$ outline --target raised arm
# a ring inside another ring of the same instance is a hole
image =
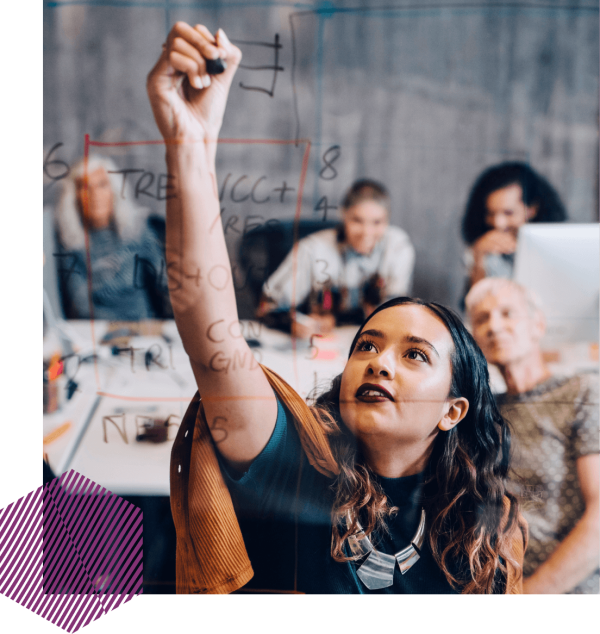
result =
[[[221,223],[215,168],[217,141],[232,80],[241,59],[241,51],[231,44],[221,29],[214,38],[205,26],[177,22],[170,32],[159,60],[148,76],[147,89],[156,122],[166,144],[166,159],[173,195],[167,200],[166,257],[170,296],[176,322],[193,370],[213,437],[222,455],[237,468],[244,468],[257,456],[269,440],[275,424],[277,407],[272,389],[241,334],[239,324],[230,264]],[[221,74],[208,77],[205,60],[219,58],[226,60],[227,69]]]

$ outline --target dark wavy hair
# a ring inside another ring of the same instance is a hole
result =
[[[490,593],[503,591],[495,571],[507,572],[506,562],[520,571],[520,564],[511,557],[510,536],[521,522],[516,498],[506,489],[510,457],[511,437],[509,427],[499,412],[489,386],[487,363],[480,349],[457,315],[442,305],[402,296],[388,301],[380,306],[363,322],[351,346],[350,357],[366,324],[376,313],[398,305],[413,304],[422,306],[442,320],[452,337],[454,348],[451,359],[452,379],[449,398],[464,397],[469,401],[469,409],[464,419],[450,431],[437,433],[428,463],[423,491],[423,502],[426,512],[429,537],[433,556],[451,585],[466,593]],[[367,536],[377,529],[386,531],[386,518],[394,511],[363,457],[354,437],[341,418],[339,404],[341,380],[341,374],[332,381],[330,389],[315,400],[312,409],[319,419],[329,429],[331,449],[341,469],[334,485],[332,557],[338,562],[356,559],[344,553],[344,544],[349,536],[358,532],[358,520]]]
[[[522,192],[522,199],[526,206],[537,206],[536,215],[529,222],[561,222],[567,219],[566,210],[557,192],[547,180],[531,168],[528,164],[521,162],[506,162],[486,169],[477,179],[470,192],[462,222],[462,234],[466,243],[470,245],[490,229],[485,220],[487,199],[489,195],[498,190],[514,184],[520,185]]]

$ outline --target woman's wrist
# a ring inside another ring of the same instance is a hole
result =
[[[215,173],[216,143],[206,143],[202,141],[183,141],[179,142],[166,142],[165,159],[168,173],[176,179],[178,188],[184,185],[188,178],[201,179]]]
[[[184,164],[190,162],[196,163],[203,162],[205,163],[209,161],[210,157],[214,152],[209,151],[209,146],[215,144],[212,142],[207,142],[203,140],[185,139],[167,139],[165,142],[165,159],[168,164]]]

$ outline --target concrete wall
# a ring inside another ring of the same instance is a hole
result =
[[[71,163],[81,156],[86,132],[94,141],[117,142],[159,139],[145,92],[145,77],[157,57],[170,25],[179,19],[204,23],[212,30],[222,26],[243,51],[245,67],[274,67],[276,50],[280,70],[241,68],[235,80],[222,132],[225,139],[310,140],[309,164],[302,203],[302,217],[323,217],[315,208],[325,195],[329,206],[337,206],[345,188],[357,177],[372,176],[388,184],[393,198],[392,222],[406,228],[417,249],[414,294],[457,307],[464,280],[460,221],[470,185],[484,167],[508,159],[526,159],[557,187],[574,222],[598,220],[598,5],[588,0],[465,4],[438,0],[421,4],[406,0],[295,3],[289,2],[178,2],[139,2],[47,4],[44,10],[44,152],[62,142],[51,158]],[[223,191],[223,218],[232,255],[243,230],[272,217],[293,218],[306,142],[294,144],[226,144],[219,150],[219,184]],[[142,169],[154,175],[153,185],[138,193],[139,202],[164,215],[164,202],[156,198],[156,179],[165,169],[161,146],[107,149],[122,168]],[[61,183],[45,176],[45,204],[51,205]],[[270,199],[265,203],[237,202],[260,178],[255,199]],[[243,176],[235,192],[231,196],[231,186]]]

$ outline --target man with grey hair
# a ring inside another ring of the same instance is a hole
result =
[[[599,465],[598,376],[583,374],[561,377],[553,376],[543,358],[540,342],[545,330],[545,318],[533,295],[516,283],[508,279],[485,278],[473,286],[465,301],[474,337],[490,363],[498,367],[506,384],[506,393],[497,396],[501,413],[510,422],[513,433],[513,464],[516,492],[522,496],[523,513],[529,524],[530,538],[524,565],[524,593],[599,593]]]

